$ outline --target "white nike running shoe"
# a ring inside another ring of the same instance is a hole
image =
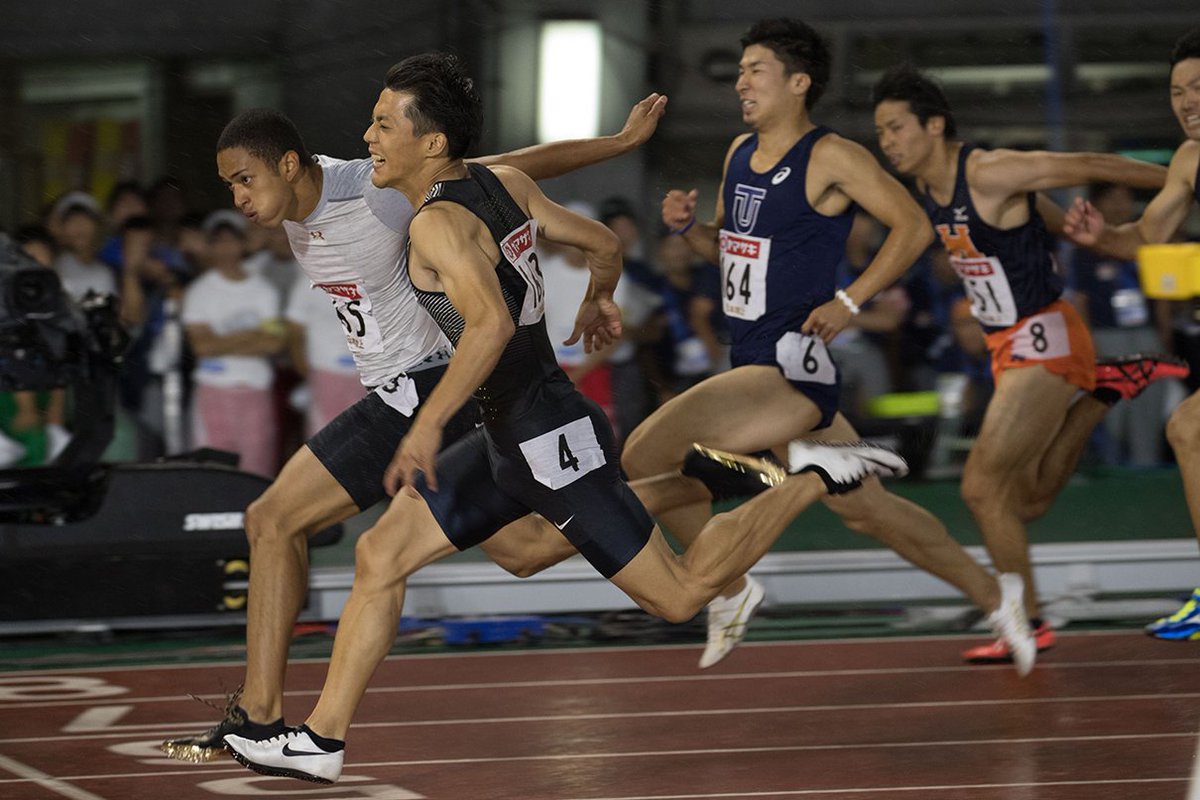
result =
[[[332,752],[325,750],[310,737],[311,732],[304,724],[297,728],[290,728],[284,733],[262,740],[254,740],[234,734],[225,735],[225,746],[236,760],[251,770],[264,775],[296,778],[317,783],[328,784],[337,781],[343,771],[344,747]]]
[[[735,648],[745,637],[748,623],[759,607],[764,597],[764,587],[751,576],[747,574],[745,588],[731,598],[716,597],[707,606],[708,625],[706,646],[699,662],[699,668],[705,669],[719,662]]]
[[[1023,677],[1031,672],[1035,664],[1038,648],[1026,614],[1024,603],[1024,584],[1022,576],[1017,573],[1003,573],[997,576],[1001,591],[1000,605],[987,617],[987,621],[996,635],[1007,645],[1018,674]]]
[[[883,477],[902,477],[908,473],[908,466],[904,459],[892,450],[862,441],[838,443],[815,442],[807,440],[794,440],[788,445],[789,473],[815,472],[824,481],[830,494],[841,494],[859,487],[863,479],[871,475]]]

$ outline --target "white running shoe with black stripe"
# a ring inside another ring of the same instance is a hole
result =
[[[908,464],[899,454],[889,449],[863,441],[831,443],[802,440],[791,441],[788,452],[788,473],[795,474],[813,472],[822,478],[830,494],[840,494],[858,488],[864,479],[872,475],[883,477],[902,477],[908,473]]]
[[[225,746],[236,760],[251,770],[264,775],[296,778],[316,783],[329,784],[337,781],[342,772],[344,756],[344,744],[335,751],[328,751],[315,741],[306,725],[288,729],[283,733],[261,741],[232,734],[225,736]]]

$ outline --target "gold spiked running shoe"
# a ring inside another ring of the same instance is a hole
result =
[[[686,456],[681,470],[683,474],[702,481],[716,500],[728,500],[752,497],[782,482],[789,475],[783,466],[756,455],[742,455],[694,444]]]
[[[253,739],[263,739],[282,733],[285,729],[282,718],[274,722],[263,724],[251,721],[244,710],[238,705],[241,695],[241,687],[227,695],[223,709],[201,698],[193,697],[206,705],[223,712],[224,716],[221,721],[206,731],[196,735],[168,740],[161,743],[159,749],[170,758],[187,763],[206,763],[230,756],[225,748],[224,737],[230,733]]]

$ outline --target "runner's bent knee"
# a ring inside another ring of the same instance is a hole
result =
[[[1200,447],[1200,394],[1193,394],[1177,407],[1169,418],[1166,431],[1169,442],[1174,450],[1179,451],[1190,448]]]
[[[295,525],[287,526],[280,504],[274,502],[269,491],[253,501],[246,510],[244,517],[244,526],[251,548],[289,543],[294,540],[306,538],[311,532]]]

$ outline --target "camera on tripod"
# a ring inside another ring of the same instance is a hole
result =
[[[90,294],[77,304],[66,295],[57,274],[29,258],[4,234],[0,234],[0,391],[51,389],[95,379],[98,372],[111,371],[119,361],[129,338],[119,323],[114,299],[106,295]]]

